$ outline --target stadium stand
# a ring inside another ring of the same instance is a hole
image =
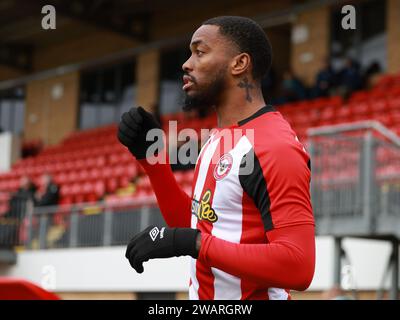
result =
[[[86,202],[94,202],[104,198],[107,194],[114,194],[118,189],[127,187],[133,180],[137,181],[133,198],[139,198],[143,195],[148,195],[152,193],[149,180],[144,177],[141,168],[135,161],[130,154],[118,141],[116,137],[116,125],[109,126],[76,132],[65,138],[60,144],[46,148],[36,156],[22,159],[15,164],[11,171],[0,175],[0,214],[5,214],[8,207],[9,194],[16,191],[19,185],[19,179],[23,176],[29,176],[36,184],[40,183],[39,179],[42,174],[49,173],[54,177],[54,181],[60,186],[61,190],[60,204],[65,205]],[[178,121],[178,132],[184,128],[192,128],[199,132],[201,128],[210,128],[215,126],[215,117],[211,116],[195,122],[191,120],[188,122]],[[192,172],[177,173],[177,179],[187,191],[190,186]],[[163,117],[163,123],[167,123],[171,119],[185,120],[182,114]],[[168,129],[167,124],[164,129]]]
[[[132,158],[129,152],[119,144],[116,138],[116,125],[111,125],[72,133],[59,144],[45,148],[36,156],[24,158],[14,164],[11,171],[0,175],[0,215],[7,213],[10,194],[18,189],[20,178],[25,175],[31,177],[35,183],[39,184],[39,177],[46,172],[52,174],[56,183],[61,187],[61,195],[59,204],[65,205],[86,202],[94,202],[116,193],[118,189],[125,188],[135,180],[136,191],[130,196],[134,198],[151,195],[152,191],[149,180],[144,177],[141,168]],[[306,142],[308,128],[341,123],[347,123],[364,120],[377,120],[400,135],[400,75],[384,75],[373,89],[355,92],[347,102],[338,96],[320,98],[282,105],[277,108],[291,124],[301,141]],[[191,128],[198,132],[203,128],[213,128],[216,124],[215,116],[209,116],[203,119],[186,119],[182,113],[162,116],[163,129],[168,132],[168,120],[178,120],[178,132],[185,128]],[[190,171],[181,173],[176,173],[177,179],[185,189],[189,191],[193,173]],[[379,172],[386,172],[399,173],[397,167],[382,167]],[[379,153],[381,157],[386,158],[386,154]],[[350,153],[349,158],[358,156]],[[351,177],[351,172],[346,173]]]

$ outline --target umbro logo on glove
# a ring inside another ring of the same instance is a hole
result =
[[[161,230],[161,232],[158,227],[154,227],[154,228],[150,230],[149,234],[153,242],[155,241],[159,233],[160,234],[160,238],[161,240],[164,236],[164,232],[165,228],[164,226]]]

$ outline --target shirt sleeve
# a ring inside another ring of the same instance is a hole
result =
[[[315,243],[314,226],[310,225],[298,225],[277,229],[267,232],[268,243],[264,244],[239,244],[223,240],[211,235],[202,233],[201,246],[198,258],[211,267],[214,267],[238,277],[258,284],[266,288],[273,287],[302,291],[307,289],[311,283],[314,274],[315,266]]]
[[[265,231],[269,231],[273,229],[302,224],[308,224],[315,225],[312,211],[310,191],[310,181],[311,177],[309,157],[305,150],[299,142],[294,139],[290,142],[272,144],[268,147],[255,145],[243,158],[240,170],[239,179],[243,189],[253,200],[255,205],[259,211],[263,222]],[[252,169],[245,173],[246,162],[249,161],[254,165]]]
[[[155,163],[157,164],[149,164],[146,159],[138,160],[148,175],[154,191],[162,214],[166,222],[169,227],[190,227],[191,223],[191,199],[182,189],[177,183],[168,160],[169,160],[167,155],[165,164]]]

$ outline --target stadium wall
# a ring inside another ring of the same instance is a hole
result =
[[[159,50],[149,50],[139,55],[137,59],[137,65],[136,76],[138,91],[138,96],[136,102],[138,105],[142,106],[150,111],[154,111],[156,105],[159,99],[159,70],[160,54]]]
[[[69,133],[76,130],[79,107],[79,72],[70,73],[41,80],[35,80],[27,84],[26,97],[24,135],[29,139],[43,139],[44,144],[53,144],[57,143]]]
[[[330,9],[328,6],[324,6],[298,14],[292,30],[292,32],[297,30],[305,33],[304,39],[292,41],[292,48],[291,65],[294,72],[297,75],[308,85],[312,85],[315,80],[315,76],[321,67],[323,59],[329,58],[330,28]]]
[[[291,1],[283,0],[278,2],[254,1],[245,2],[233,1],[227,10],[225,2],[218,2],[208,7],[188,7],[188,10],[172,10],[158,11],[153,18],[151,28],[152,39],[148,48],[137,56],[136,78],[138,85],[138,103],[152,109],[158,104],[159,86],[158,68],[162,45],[151,46],[157,41],[166,41],[187,36],[203,21],[212,16],[223,14],[233,14],[259,17],[261,13],[266,16],[270,13],[292,8]],[[312,82],[322,60],[329,52],[330,30],[330,5],[320,5],[291,14],[294,19],[286,21],[290,30],[284,37],[291,37],[288,44],[279,36],[279,32],[270,27],[266,29],[274,43],[276,59],[280,59],[279,65],[284,65],[282,52],[287,56],[288,64],[308,85]],[[27,86],[26,109],[26,129],[25,136],[31,138],[41,138],[48,144],[55,144],[65,135],[75,130],[78,126],[79,71],[69,78],[70,87],[67,94],[56,103],[47,98],[53,82],[60,81],[58,76],[51,77],[46,80],[37,80],[29,82]],[[136,40],[111,32],[97,29],[87,24],[76,24],[68,38],[51,45],[42,44],[35,49],[34,62],[34,72],[46,70],[70,64],[90,61],[142,45]],[[400,2],[396,0],[387,0],[388,71],[393,73],[400,70],[400,41]],[[0,67],[0,79],[14,78],[24,74],[7,67]],[[296,41],[289,35],[300,28],[306,28],[308,34],[303,41]],[[44,95],[52,114],[52,120],[45,119],[46,108],[40,100]],[[54,123],[54,127],[61,129],[54,132],[49,130],[49,123]],[[64,112],[54,111],[58,109],[53,105],[62,105]],[[274,19],[264,18],[272,23]],[[289,50],[281,49],[289,46]],[[67,113],[68,120],[64,121]]]
[[[396,0],[387,0],[387,25],[388,43],[388,70],[391,74],[400,71],[400,1]]]
[[[136,297],[132,293],[147,292],[180,292],[183,299],[187,291],[189,278],[189,260],[185,257],[170,259],[159,259],[147,262],[145,266],[145,272],[140,275],[133,271],[124,257],[125,247],[106,247],[98,248],[64,249],[18,252],[17,265],[0,267],[0,276],[9,276],[22,277],[71,298],[87,297],[100,298],[107,294],[113,297],[131,299]],[[343,261],[343,287],[353,287],[359,291],[371,291],[379,289],[390,254],[390,244],[380,241],[353,239],[343,239],[343,246],[349,258],[349,262]],[[316,269],[313,281],[307,292],[295,292],[294,295],[302,299],[317,297],[324,291],[333,286],[334,244],[332,237],[319,236],[317,240],[317,252]],[[385,284],[385,288],[389,288],[389,279]],[[350,261],[351,269],[346,266]],[[348,269],[352,272],[348,278]]]

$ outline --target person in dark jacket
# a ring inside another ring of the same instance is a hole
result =
[[[23,176],[20,181],[20,188],[11,196],[9,204],[9,211],[5,214],[4,218],[0,223],[0,247],[10,248],[19,243],[19,232],[21,224],[27,213],[29,209],[29,204],[33,205],[32,204],[34,200],[34,196],[36,189],[35,185],[32,182],[27,176]]]
[[[5,217],[12,218],[21,219],[25,217],[26,211],[26,206],[28,201],[34,201],[34,195],[36,191],[36,187],[28,176],[22,176],[20,182],[20,187],[12,196],[10,200],[10,208],[9,212]]]
[[[336,85],[337,80],[337,76],[328,58],[323,61],[323,65],[321,69],[318,73],[316,77],[315,85],[313,93],[313,97],[324,97],[329,96],[331,91]]]
[[[47,206],[56,205],[58,204],[59,196],[59,188],[52,179],[51,175],[46,173],[42,176],[41,181],[41,186],[38,190],[35,195],[35,206]]]
[[[345,66],[339,73],[339,84],[338,84],[341,89],[343,96],[347,99],[353,92],[362,88],[362,79],[360,71],[360,66],[357,62],[350,58],[346,58],[345,62]]]

